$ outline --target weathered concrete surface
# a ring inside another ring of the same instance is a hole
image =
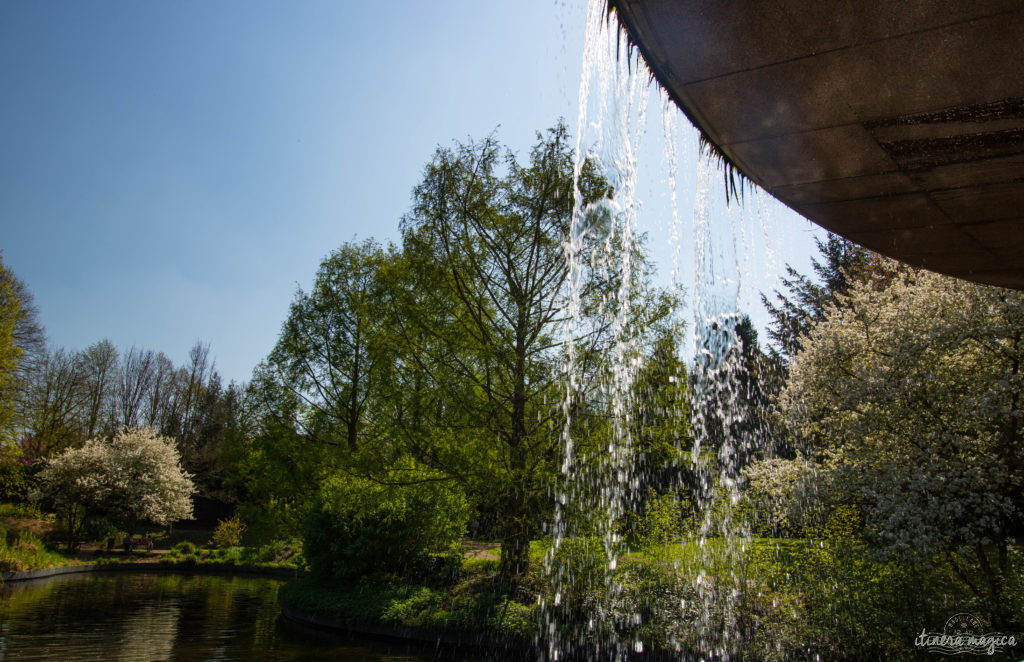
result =
[[[912,264],[975,281],[1024,289],[1024,0],[895,0],[891,2],[780,0],[608,0],[655,75],[685,113],[744,174],[805,217],[860,244]]]

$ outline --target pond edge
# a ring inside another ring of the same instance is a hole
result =
[[[196,574],[239,575],[259,576],[282,579],[291,579],[306,576],[306,571],[291,569],[244,565],[147,562],[139,563],[103,563],[72,565],[25,571],[0,573],[0,584],[39,579],[68,574],[87,574],[107,572],[187,573]]]
[[[284,603],[279,600],[278,604],[283,617],[302,626],[335,633],[363,635],[371,637],[407,641],[419,644],[450,647],[465,647],[492,650],[499,649],[509,653],[525,653],[530,650],[529,646],[516,645],[504,639],[486,634],[465,633],[404,626],[351,622],[302,611]]]

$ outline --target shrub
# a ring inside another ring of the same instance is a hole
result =
[[[86,541],[93,540],[103,540],[109,537],[113,537],[117,538],[119,532],[116,526],[106,517],[95,515],[88,515],[83,519],[80,532],[81,538]]]
[[[647,553],[653,558],[663,563],[669,563],[672,559],[670,544],[679,541],[682,533],[682,512],[678,496],[674,493],[669,493],[659,496],[652,492],[647,501],[647,509],[639,524],[640,542]]]
[[[198,547],[193,543],[189,541],[181,541],[172,547],[170,551],[173,554],[180,556],[194,554],[198,551]]]
[[[464,532],[468,518],[468,507],[464,494],[446,483],[426,481],[406,486],[390,486],[347,476],[337,476],[325,482],[321,494],[306,518],[303,546],[311,571],[322,579],[348,580],[370,574],[419,575],[438,562],[430,560],[433,555],[462,554],[454,549]]]
[[[228,519],[220,520],[214,532],[211,540],[211,544],[216,547],[236,547],[241,545],[242,537],[246,527],[244,523],[236,515]]]
[[[28,495],[36,486],[36,479],[29,466],[19,457],[9,449],[0,449],[0,499],[7,500],[16,500],[20,501],[26,499]]]

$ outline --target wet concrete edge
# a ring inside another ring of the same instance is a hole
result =
[[[62,575],[120,572],[177,573],[257,576],[281,579],[291,579],[305,576],[307,572],[293,569],[242,565],[142,562],[140,563],[114,563],[73,565],[26,571],[0,573],[0,583],[24,581],[39,579]]]

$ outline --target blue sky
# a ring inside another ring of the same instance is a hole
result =
[[[574,127],[585,7],[583,2],[406,2],[118,1],[9,0],[0,4],[0,240],[4,261],[33,291],[52,344],[78,349],[107,336],[120,347],[135,345],[160,350],[181,362],[196,338],[208,342],[224,377],[243,381],[273,345],[296,286],[308,286],[321,258],[342,242],[356,238],[394,239],[414,186],[437,145],[498,130],[498,137],[515,150],[526,151],[536,132],[563,117]],[[780,235],[799,267],[811,235],[805,222],[790,219]],[[689,214],[687,194],[681,192],[682,214]]]

